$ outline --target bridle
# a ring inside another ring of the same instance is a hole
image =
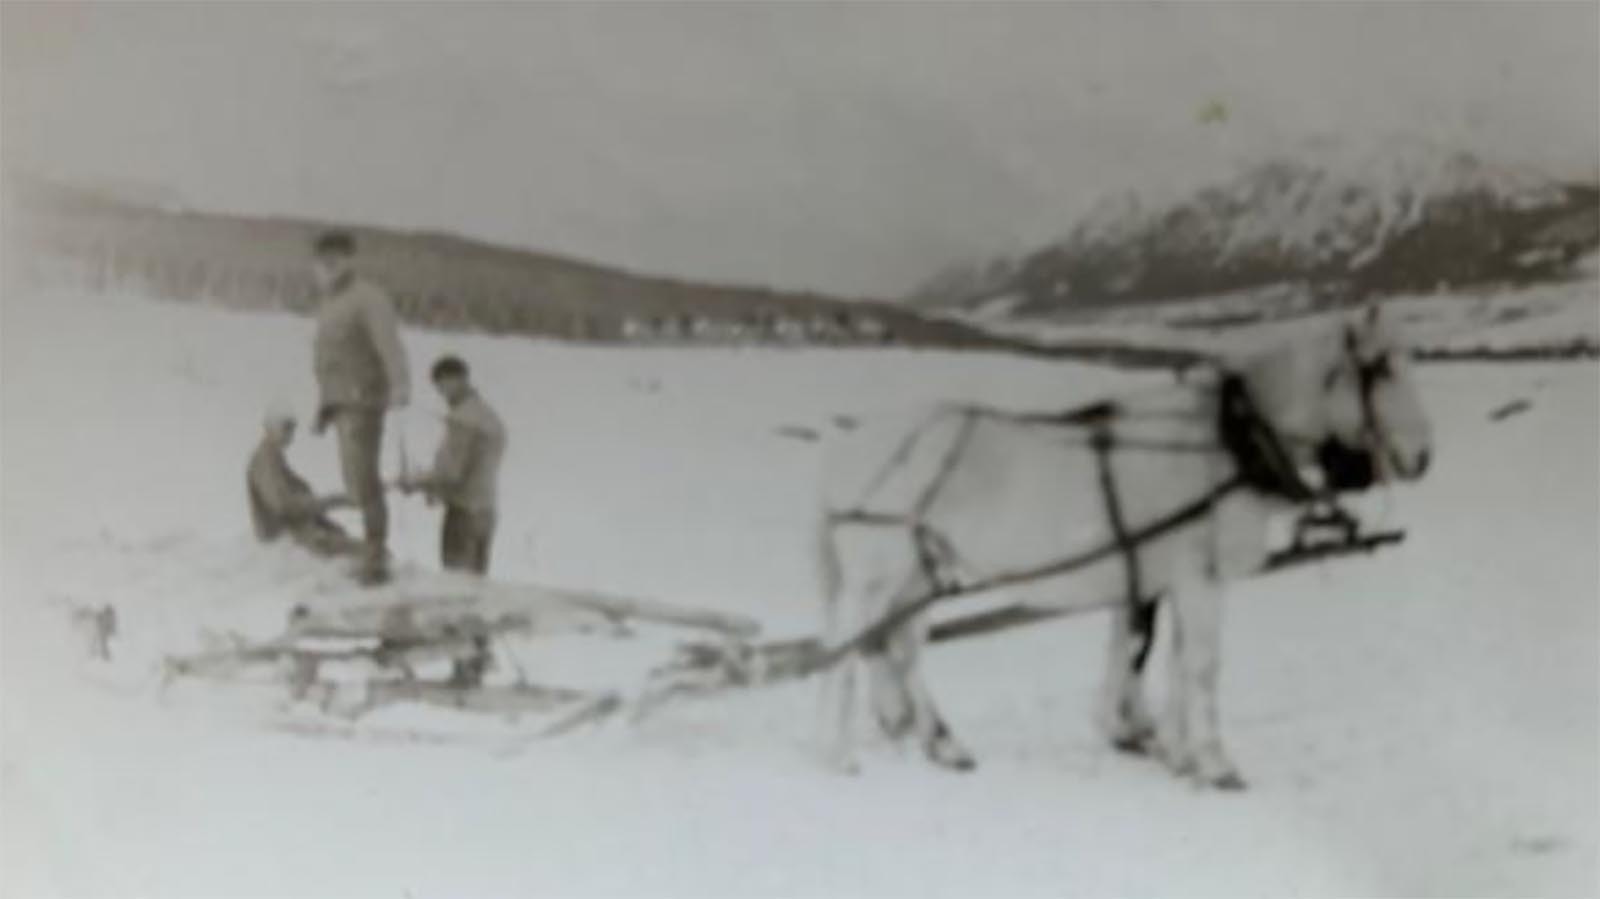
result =
[[[1285,430],[1266,420],[1256,408],[1242,376],[1230,373],[1224,377],[1220,400],[1219,430],[1223,444],[1230,450],[1247,484],[1259,492],[1298,502],[1327,499],[1337,492],[1365,490],[1377,481],[1379,459],[1392,451],[1377,411],[1375,396],[1380,385],[1394,378],[1390,349],[1369,358],[1362,357],[1356,332],[1347,329],[1342,351],[1322,379],[1324,401],[1352,373],[1356,383],[1360,420],[1354,446],[1335,433],[1307,434]],[[1323,484],[1314,487],[1302,478],[1291,446],[1310,450],[1323,476]]]
[[[1336,435],[1328,434],[1317,446],[1318,458],[1335,489],[1363,489],[1376,480],[1378,465],[1390,463],[1392,448],[1378,415],[1375,398],[1379,386],[1394,379],[1392,350],[1385,349],[1369,359],[1361,356],[1358,337],[1353,330],[1346,330],[1342,358],[1325,379],[1326,389],[1330,391],[1338,384],[1347,364],[1355,375],[1360,416],[1358,447],[1352,448],[1342,443]],[[1355,480],[1340,484],[1338,476],[1341,470],[1348,472],[1353,465],[1365,468]]]

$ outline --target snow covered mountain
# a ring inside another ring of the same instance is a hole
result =
[[[1111,196],[1097,204],[1062,240],[1015,259],[990,260],[945,271],[912,297],[917,303],[991,314],[1047,315],[1077,308],[1215,294],[1287,283],[1311,284],[1315,293],[1387,293],[1491,283],[1525,283],[1559,276],[1600,242],[1600,187],[1562,182],[1420,141],[1404,140],[1357,147],[1323,140],[1243,166],[1229,178],[1169,198],[1135,190]]]

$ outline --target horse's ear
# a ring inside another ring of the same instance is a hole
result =
[[[1366,343],[1381,333],[1382,321],[1379,302],[1368,300],[1351,317],[1346,319],[1344,331],[1347,345],[1352,348]]]

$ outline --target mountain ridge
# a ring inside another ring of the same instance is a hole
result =
[[[1167,301],[1298,282],[1319,293],[1364,296],[1496,282],[1522,283],[1557,277],[1600,242],[1600,184],[1567,182],[1484,161],[1472,154],[1409,139],[1353,149],[1325,140],[1253,159],[1228,176],[1186,191],[1152,199],[1137,190],[1118,192],[1099,201],[1060,239],[1027,253],[955,266],[935,276],[909,298],[915,306],[1003,316],[1046,316],[1106,306]]]

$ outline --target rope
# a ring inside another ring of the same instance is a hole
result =
[[[1129,536],[1112,465],[1111,454],[1116,443],[1109,427],[1101,426],[1096,431],[1092,445],[1095,450],[1100,483],[1108,520],[1118,547],[1124,556],[1127,601],[1136,606],[1143,598],[1138,551],[1138,546]]]
[[[920,521],[945,485],[951,473],[964,454],[976,425],[975,417],[970,414],[963,414],[962,422],[956,436],[947,451],[934,478],[925,488],[913,507],[912,514],[913,519]]]

